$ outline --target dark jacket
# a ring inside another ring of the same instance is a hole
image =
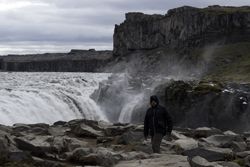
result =
[[[147,111],[144,121],[144,137],[148,137],[149,131],[151,136],[155,134],[155,133],[170,134],[171,134],[172,129],[173,127],[173,123],[172,118],[168,110],[163,106],[159,105],[159,101],[156,95],[150,97],[150,105],[152,101],[152,100],[156,101],[157,105],[153,107],[152,105]],[[167,129],[166,127],[167,125]]]

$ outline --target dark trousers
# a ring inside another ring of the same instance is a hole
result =
[[[155,133],[152,137],[151,139],[152,147],[154,153],[161,153],[160,148],[161,143],[164,136],[164,134],[159,133]]]

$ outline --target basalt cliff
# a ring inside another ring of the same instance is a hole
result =
[[[240,42],[249,42],[250,14],[250,6],[236,7],[232,7],[210,6],[203,9],[186,6],[169,10],[166,15],[148,15],[141,13],[127,13],[125,22],[115,26],[114,39],[114,56],[122,56],[135,50],[146,50],[169,46],[170,45],[177,48],[184,48],[184,53],[188,53],[196,47],[203,47],[210,44],[232,44]]]
[[[73,49],[68,53],[50,53],[40,54],[20,55],[16,55],[0,56],[0,70],[5,71],[17,71],[38,72],[93,72],[102,71],[102,67],[103,68],[111,61],[112,55],[112,51],[95,51],[94,49],[86,50],[79,50]]]

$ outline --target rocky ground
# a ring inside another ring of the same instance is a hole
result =
[[[250,132],[245,132],[240,135],[230,131],[223,132],[218,129],[205,127],[194,129],[174,127],[172,134],[172,139],[164,137],[161,147],[162,154],[156,154],[152,152],[150,140],[145,141],[143,135],[143,125],[127,124],[116,123],[112,124],[107,122],[80,119],[67,122],[59,121],[51,125],[41,123],[39,124],[16,124],[12,126],[0,125],[0,138],[1,142],[0,153],[0,166],[24,166],[28,167],[35,166],[49,166],[53,167],[62,166],[113,166],[117,167],[138,166],[148,166],[195,167],[215,167],[228,166],[233,167],[250,165],[250,153],[249,149],[250,141]]]

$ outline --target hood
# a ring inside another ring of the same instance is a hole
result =
[[[159,101],[157,96],[156,95],[152,95],[150,98],[150,105],[153,100],[156,101],[157,105],[159,105]]]

